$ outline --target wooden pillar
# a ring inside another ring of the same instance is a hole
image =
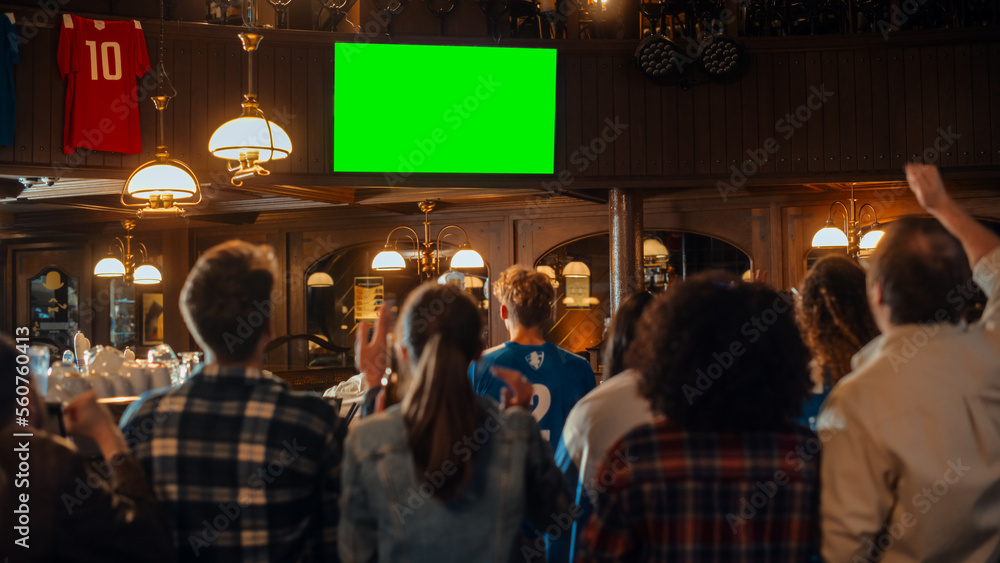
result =
[[[179,309],[180,294],[190,269],[189,229],[167,230],[162,232],[162,281],[164,316],[164,342],[169,345],[178,353],[186,351],[196,350]],[[142,328],[137,323],[137,331],[141,332]],[[139,302],[136,307],[142,307]]]
[[[619,307],[631,294],[644,289],[642,244],[643,240],[643,216],[642,195],[635,189],[612,188],[609,194],[610,236],[610,283],[611,315],[615,313]]]

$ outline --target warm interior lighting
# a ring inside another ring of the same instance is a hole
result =
[[[643,241],[643,254],[645,258],[650,259],[650,258],[661,259],[665,258],[669,256],[669,252],[663,242],[655,238],[650,238]]]
[[[229,171],[234,174],[230,181],[237,186],[242,185],[242,180],[256,175],[261,176],[270,175],[269,171],[261,167],[259,164],[288,157],[292,150],[291,138],[280,126],[268,120],[260,108],[254,93],[253,71],[254,67],[253,56],[262,38],[261,34],[245,33],[238,34],[248,58],[248,73],[247,92],[244,96],[241,116],[225,123],[215,130],[209,141],[209,151],[216,157],[230,161]]]
[[[589,267],[581,261],[574,261],[567,264],[563,270],[563,277],[590,277],[591,273]]]
[[[148,264],[144,264],[135,269],[134,275],[134,283],[144,285],[148,285],[160,283],[162,281],[162,277],[159,271],[155,266]]]
[[[859,246],[861,250],[869,251],[875,249],[881,239],[885,233],[881,228],[875,228],[864,235],[861,239]]]
[[[372,269],[378,271],[397,271],[405,269],[405,260],[401,254],[392,248],[391,244],[387,244],[384,250],[378,253],[372,261]]]
[[[466,289],[480,288],[484,286],[484,280],[477,276],[465,276],[464,281],[464,285]]]
[[[556,280],[556,274],[554,269],[552,266],[544,265],[535,266],[536,272],[543,274],[551,280]]]
[[[828,220],[825,226],[815,234],[812,240],[812,246],[816,248],[835,248],[848,246],[848,237],[843,231],[835,226],[832,220]]]
[[[136,198],[150,200],[152,195],[161,199],[165,196],[173,200],[178,200],[193,197],[198,189],[197,181],[192,172],[187,166],[171,159],[147,162],[135,170],[126,183],[125,187],[126,193]]]
[[[94,275],[98,277],[120,277],[125,275],[126,271],[124,264],[119,259],[109,256],[99,261],[96,265],[94,271]]]
[[[482,257],[477,251],[473,250],[468,242],[465,242],[458,252],[453,256],[450,264],[452,269],[462,269],[481,268],[485,265]]]
[[[332,278],[327,272],[315,272],[308,277],[307,282],[307,287],[331,287],[335,284]]]

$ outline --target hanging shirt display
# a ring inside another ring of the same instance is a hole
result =
[[[64,132],[64,153],[71,154],[78,148],[133,154],[141,152],[141,143],[136,85],[138,78],[144,75],[151,69],[144,36],[139,21],[108,21],[92,20],[65,14],[57,53],[60,72],[67,84],[67,91]]]
[[[13,65],[19,63],[20,53],[17,28],[10,13],[0,17],[0,37],[8,39],[0,42],[0,146],[13,146],[16,110],[16,94],[14,84],[14,70]]]

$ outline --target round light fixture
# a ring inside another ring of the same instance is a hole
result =
[[[144,200],[167,197],[173,200],[179,200],[193,197],[198,192],[198,183],[193,171],[183,163],[169,158],[164,154],[162,158],[158,154],[158,159],[144,164],[135,170],[126,181],[125,188],[126,193],[133,197]]]
[[[879,228],[875,228],[864,235],[861,239],[859,245],[860,250],[871,250],[875,249],[881,239],[885,235],[884,231]]]
[[[331,287],[335,284],[332,278],[327,272],[316,272],[307,277],[307,286],[315,288],[318,287]]]
[[[209,142],[209,151],[216,157],[233,161],[244,161],[256,163],[262,163],[286,158],[292,152],[292,145],[288,134],[278,125],[254,113],[256,102],[250,108],[244,101],[244,115],[221,125],[213,134]]]
[[[663,36],[653,35],[640,42],[632,59],[634,65],[646,78],[660,83],[667,84],[676,82],[682,73],[682,66],[678,64],[678,57],[682,52],[672,41]]]
[[[126,271],[124,264],[118,259],[110,256],[102,259],[95,266],[94,275],[98,277],[120,277],[125,275]]]
[[[391,245],[387,244],[384,250],[378,253],[374,258],[372,262],[372,269],[378,271],[396,271],[405,269],[405,260],[400,253],[393,249]]]
[[[462,269],[481,268],[485,265],[482,256],[476,251],[472,249],[470,243],[464,243],[456,254],[451,259],[450,267],[454,269]]]
[[[848,246],[848,239],[846,234],[840,229],[836,227],[832,221],[828,220],[823,228],[818,231],[814,236],[812,240],[812,246],[816,248],[836,248]]]
[[[729,37],[721,36],[716,36],[711,41],[702,51],[699,61],[703,69],[715,81],[726,81],[736,76],[740,71],[743,58],[742,47]]]
[[[148,285],[160,283],[162,281],[162,277],[159,271],[155,266],[147,264],[143,264],[136,269],[133,275],[134,283],[142,285]]]

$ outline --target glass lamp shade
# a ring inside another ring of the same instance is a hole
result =
[[[148,285],[160,283],[162,279],[161,273],[159,271],[155,266],[147,264],[143,264],[136,269],[133,276],[134,283],[142,285]]]
[[[567,264],[563,270],[563,277],[591,277],[591,272],[584,262],[574,261]]]
[[[461,248],[452,258],[450,265],[451,268],[460,269],[480,268],[484,267],[484,261],[480,254],[474,250],[466,243]]]
[[[885,233],[880,229],[876,229],[870,231],[863,236],[859,244],[859,248],[862,250],[874,250]]]
[[[814,236],[812,240],[812,246],[816,248],[825,248],[848,247],[848,239],[845,233],[840,229],[834,226],[832,222],[828,221],[825,227],[819,230]]]
[[[387,245],[386,249],[376,255],[372,262],[372,269],[378,271],[396,271],[405,269],[405,261],[402,255]]]
[[[161,196],[168,195],[177,200],[193,197],[198,191],[198,182],[192,171],[184,163],[170,159],[147,162],[134,171],[125,184],[125,190],[130,196],[140,199],[148,199],[152,196]]]
[[[332,278],[327,272],[316,272],[307,277],[307,287],[331,287],[335,284]]]
[[[643,240],[643,254],[645,258],[661,258],[669,256],[669,251],[662,242],[654,238]]]
[[[94,271],[94,275],[98,277],[119,277],[124,276],[126,272],[124,264],[116,258],[109,256],[99,261],[96,265]]]
[[[209,150],[215,157],[235,161],[239,161],[251,152],[258,152],[255,162],[260,163],[287,158],[293,149],[289,136],[280,126],[259,116],[242,116],[223,124],[214,132],[209,142]]]

